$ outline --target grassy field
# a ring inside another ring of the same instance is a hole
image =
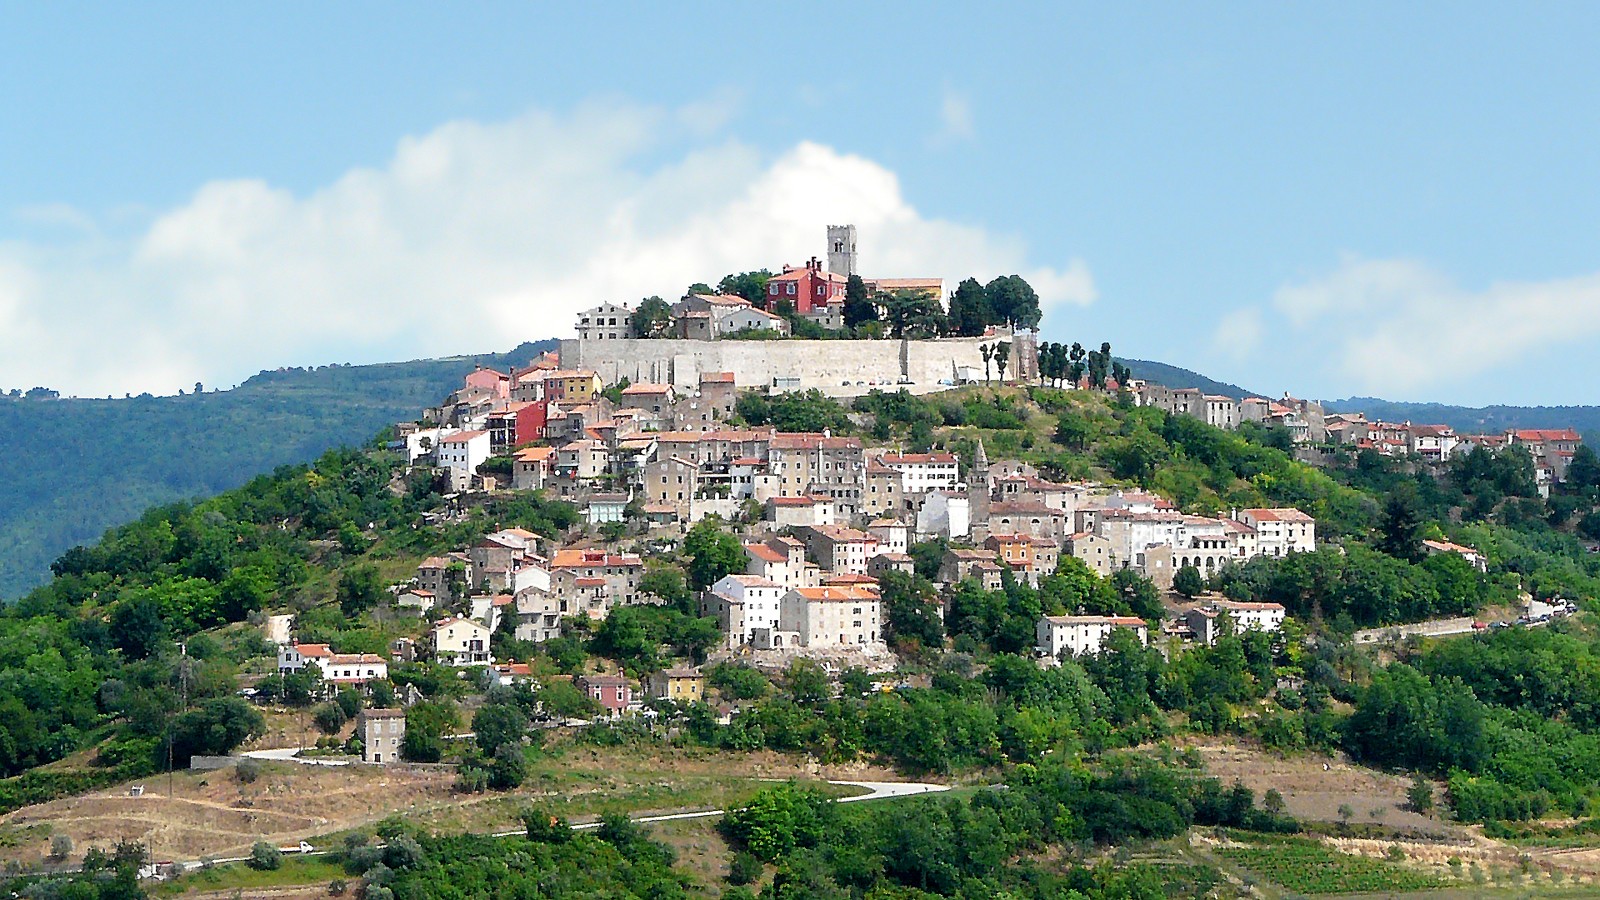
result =
[[[108,848],[123,839],[144,842],[158,859],[171,860],[240,855],[259,839],[286,846],[307,837],[319,846],[396,814],[439,833],[504,830],[517,827],[520,810],[532,801],[552,804],[573,821],[591,820],[609,812],[640,814],[727,807],[743,802],[770,780],[797,779],[817,783],[823,792],[842,797],[854,789],[820,783],[826,779],[889,780],[893,774],[874,767],[814,768],[801,757],[768,752],[734,753],[663,748],[595,747],[566,742],[535,757],[523,789],[503,794],[459,794],[453,790],[456,778],[452,767],[396,766],[317,767],[285,763],[266,765],[257,781],[242,783],[232,770],[177,773],[170,798],[165,777],[148,781],[143,796],[132,797],[125,786],[25,808],[0,819],[0,857],[31,869],[43,863],[51,835],[65,832],[80,853],[92,846]]]
[[[157,886],[150,892],[156,896],[177,896],[195,892],[240,891],[270,887],[305,885],[326,885],[337,880],[354,881],[344,871],[340,864],[325,857],[300,858],[291,856],[285,858],[277,870],[265,871],[254,869],[242,863],[219,865],[209,869],[194,871]]]

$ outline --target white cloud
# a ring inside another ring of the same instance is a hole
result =
[[[873,161],[804,142],[770,160],[738,141],[711,135],[730,99],[716,99],[680,111],[596,103],[561,117],[538,111],[499,124],[459,121],[401,141],[386,167],[355,169],[305,197],[251,178],[207,183],[179,208],[162,212],[128,242],[79,235],[51,243],[0,243],[0,386],[48,385],[79,395],[172,390],[200,381],[229,385],[262,368],[336,361],[372,361],[504,349],[523,340],[570,334],[575,312],[602,301],[678,295],[688,284],[736,271],[798,262],[824,251],[824,225],[853,221],[860,229],[862,267],[870,274],[960,277],[1019,273],[1035,284],[1045,304],[1088,303],[1096,297],[1093,281],[1081,260],[1056,268],[1032,264],[1021,240],[922,215],[904,198],[895,174]]]
[[[969,140],[975,136],[975,128],[973,112],[970,100],[966,95],[947,87],[943,94],[940,107],[940,117],[941,127],[938,138],[944,141]]]
[[[1537,348],[1571,344],[1600,335],[1600,274],[1536,282],[1501,282],[1477,291],[1462,289],[1443,274],[1422,263],[1408,260],[1365,260],[1349,256],[1330,274],[1279,289],[1273,301],[1289,328],[1313,337],[1341,379],[1364,389],[1392,394],[1458,383],[1497,367],[1511,365]]]
[[[1218,323],[1213,340],[1217,348],[1236,360],[1248,358],[1259,349],[1265,332],[1264,318],[1260,310],[1253,308],[1241,308],[1225,314]]]

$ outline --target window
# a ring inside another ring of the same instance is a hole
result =
[[[779,288],[778,284],[773,284],[769,286],[769,295],[775,296],[779,294]]]
[[[787,293],[792,296],[797,293],[796,288],[796,284],[793,282],[789,282],[787,289]]]

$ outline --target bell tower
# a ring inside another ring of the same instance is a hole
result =
[[[827,257],[828,271],[848,276],[858,274],[856,251],[856,229],[854,225],[837,226],[831,225],[827,227]]]

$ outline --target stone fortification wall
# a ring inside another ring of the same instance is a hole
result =
[[[595,370],[607,385],[626,377],[632,383],[669,383],[681,389],[695,389],[703,372],[733,372],[739,388],[772,387],[806,390],[815,388],[834,396],[862,395],[875,387],[893,390],[898,386],[919,394],[945,389],[957,378],[957,368],[985,369],[979,345],[995,341],[995,337],[915,341],[881,340],[802,341],[672,340],[561,340],[560,355],[562,368]]]

